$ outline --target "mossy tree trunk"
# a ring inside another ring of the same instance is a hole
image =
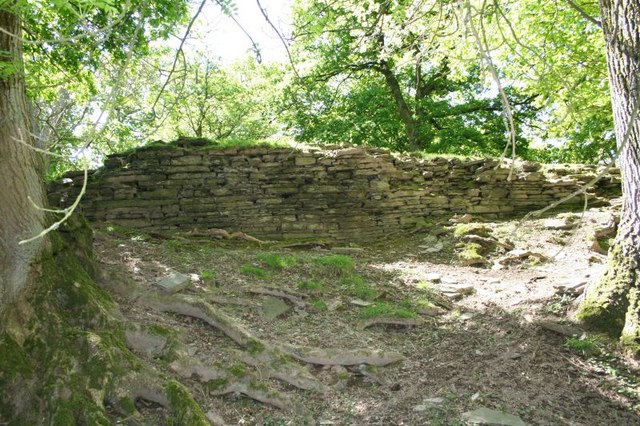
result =
[[[578,313],[578,318],[591,327],[619,337],[628,349],[640,355],[640,131],[640,121],[637,115],[632,119],[640,98],[640,5],[637,0],[600,0],[603,33],[605,38],[616,136],[620,152],[619,163],[623,179],[623,204],[618,234],[609,252],[608,268],[601,281],[589,289]]]
[[[21,20],[17,15],[6,10],[0,10],[0,26],[4,31],[0,33],[0,219],[0,311],[23,293],[32,277],[31,267],[46,245],[46,239],[39,239],[31,243],[19,245],[19,241],[36,235],[43,229],[44,213],[33,207],[28,197],[40,206],[44,206],[45,192],[42,178],[43,172],[43,161],[40,155],[30,147],[34,142],[28,112],[23,75],[21,36]]]
[[[200,408],[182,385],[155,371],[128,350],[125,345],[125,326],[113,300],[92,281],[92,232],[81,219],[74,217],[61,226],[59,232],[48,234],[23,245],[18,242],[40,234],[52,217],[34,205],[45,207],[44,160],[35,149],[37,138],[33,134],[26,97],[23,62],[21,19],[17,13],[19,1],[0,2],[0,104],[0,424],[107,425],[113,424],[104,407],[111,407],[112,415],[128,417],[136,414],[135,399],[143,398],[171,408],[175,424],[209,425]]]

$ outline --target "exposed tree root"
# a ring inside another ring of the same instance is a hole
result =
[[[364,321],[359,324],[359,329],[363,330],[367,328],[371,327],[375,325],[387,325],[405,327],[409,327],[420,326],[424,324],[424,321],[418,319],[406,318],[376,318]]]
[[[290,362],[285,356],[274,360],[270,354],[262,353],[253,355],[243,352],[237,355],[243,362],[254,367],[259,371],[261,376],[277,379],[297,388],[305,390],[312,390],[324,393],[327,388],[321,383],[305,368],[297,364]]]
[[[389,351],[389,352],[365,349],[343,350],[328,350],[316,348],[310,348],[300,347],[288,344],[280,344],[279,346],[282,351],[288,355],[300,361],[312,364],[321,365],[341,365],[346,366],[364,364],[376,366],[385,366],[403,360],[404,356],[396,352]]]
[[[195,297],[179,295],[175,295],[170,297],[157,295],[147,303],[152,306],[165,312],[172,312],[197,318],[218,329],[224,333],[235,342],[253,354],[259,353],[268,350],[273,352],[276,356],[281,353],[303,362],[319,365],[349,365],[366,364],[378,366],[384,366],[402,360],[403,356],[396,352],[389,352],[366,349],[344,350],[333,349],[329,350],[300,347],[294,345],[282,343],[273,344],[264,342],[254,336],[234,319],[212,307],[207,303]]]
[[[244,289],[248,292],[263,295],[268,295],[288,300],[298,308],[303,308],[307,306],[303,299],[306,295],[290,292],[284,291],[280,289],[269,288],[265,287],[253,287]]]

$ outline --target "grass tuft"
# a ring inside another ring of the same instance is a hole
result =
[[[327,275],[334,276],[344,276],[351,273],[356,269],[352,258],[345,255],[329,255],[314,259],[314,261]]]
[[[282,256],[272,253],[262,253],[257,256],[258,261],[259,260],[271,268],[278,270],[283,270],[291,268],[297,264],[297,259],[293,256]]]
[[[267,271],[259,267],[249,264],[245,264],[240,267],[240,272],[246,275],[255,277],[264,280],[268,279],[269,275]]]

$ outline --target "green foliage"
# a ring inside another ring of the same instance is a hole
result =
[[[313,280],[304,280],[298,284],[297,288],[300,290],[308,291],[313,292],[320,292],[324,289],[324,285],[320,282]]]
[[[297,138],[304,141],[317,141],[325,143],[345,142],[390,147],[397,150],[421,149],[429,152],[467,154],[501,154],[505,142],[503,121],[500,115],[502,108],[498,97],[488,94],[481,82],[481,71],[475,61],[454,57],[447,52],[448,47],[460,49],[459,37],[450,37],[450,27],[455,25],[456,11],[452,3],[425,4],[411,1],[391,3],[364,3],[349,0],[331,2],[309,1],[297,7],[294,24],[302,33],[294,46],[299,60],[306,64],[307,74],[288,89],[285,103],[288,113],[285,119]],[[518,117],[518,125],[535,117],[537,110],[531,106],[535,96],[524,96],[514,88],[507,88],[507,94]],[[521,136],[518,150],[525,151],[527,143]]]
[[[313,299],[310,303],[316,310],[320,312],[324,312],[327,311],[328,308],[324,300],[320,299]]]
[[[241,266],[240,272],[246,275],[251,276],[263,280],[267,280],[269,277],[269,273],[265,270],[261,268],[254,265],[246,264]]]
[[[230,138],[236,140],[254,140],[266,138],[274,134],[277,130],[273,123],[275,88],[283,77],[280,68],[275,66],[257,66],[254,61],[248,60],[225,68],[205,56],[191,60],[182,72],[182,78],[174,82],[161,93],[158,107],[165,110],[168,115],[168,121],[162,127],[160,132],[170,133],[170,137],[181,136],[207,137],[215,141],[222,141]],[[155,85],[154,96],[162,88]]]
[[[575,337],[567,338],[565,342],[565,347],[572,350],[579,352],[584,355],[597,355],[600,351],[598,342],[595,338],[583,336],[578,338]]]
[[[211,270],[202,270],[200,274],[201,278],[206,281],[212,280],[214,279],[216,275],[215,271]]]
[[[320,266],[321,270],[328,275],[336,277],[347,275],[354,271],[355,267],[354,263],[351,257],[344,255],[326,255],[328,256],[319,257],[314,259],[314,263]]]
[[[365,281],[361,276],[354,274],[350,274],[345,276],[340,279],[340,284],[347,288],[348,293],[354,297],[364,300],[373,300],[377,298],[379,294],[379,292]]]
[[[385,302],[377,302],[375,304],[361,308],[359,315],[363,318],[367,319],[380,317],[412,318],[416,316],[415,312],[409,308],[400,306]]]
[[[270,267],[274,269],[280,270],[289,269],[297,264],[297,259],[293,256],[282,256],[272,253],[262,253],[257,256],[258,260],[264,263]]]
[[[486,225],[474,223],[464,224],[464,223],[456,224],[454,231],[454,235],[457,239],[467,235],[475,235],[483,237],[490,237],[492,233],[492,229]]]

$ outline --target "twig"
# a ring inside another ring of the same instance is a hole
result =
[[[167,86],[177,66],[178,59],[179,55],[183,52],[183,47],[188,37],[195,22],[202,11],[207,1],[208,0],[202,0],[198,9],[188,24],[184,34],[180,41],[179,46],[174,57],[172,67],[158,94],[151,107],[151,108],[155,116],[155,109],[158,102],[160,98]]]
[[[259,8],[262,14],[267,22],[275,32],[281,41],[287,53],[289,61],[291,65],[292,69],[298,80],[301,78],[297,70],[291,53],[288,45],[284,38],[280,32],[272,22],[268,16],[265,8],[262,7],[260,0],[256,0]]]
[[[505,121],[505,126],[510,135],[509,141],[506,145],[500,160],[502,161],[505,157],[509,146],[511,146],[512,152],[512,160],[509,174],[507,180],[512,181],[515,165],[516,131],[513,116],[513,111],[509,102],[507,95],[492,59],[486,43],[482,40],[478,31],[473,22],[472,10],[469,0],[464,0],[464,6],[461,2],[460,6],[466,8],[466,22],[474,37],[483,59],[486,64],[497,87],[501,96]]]

